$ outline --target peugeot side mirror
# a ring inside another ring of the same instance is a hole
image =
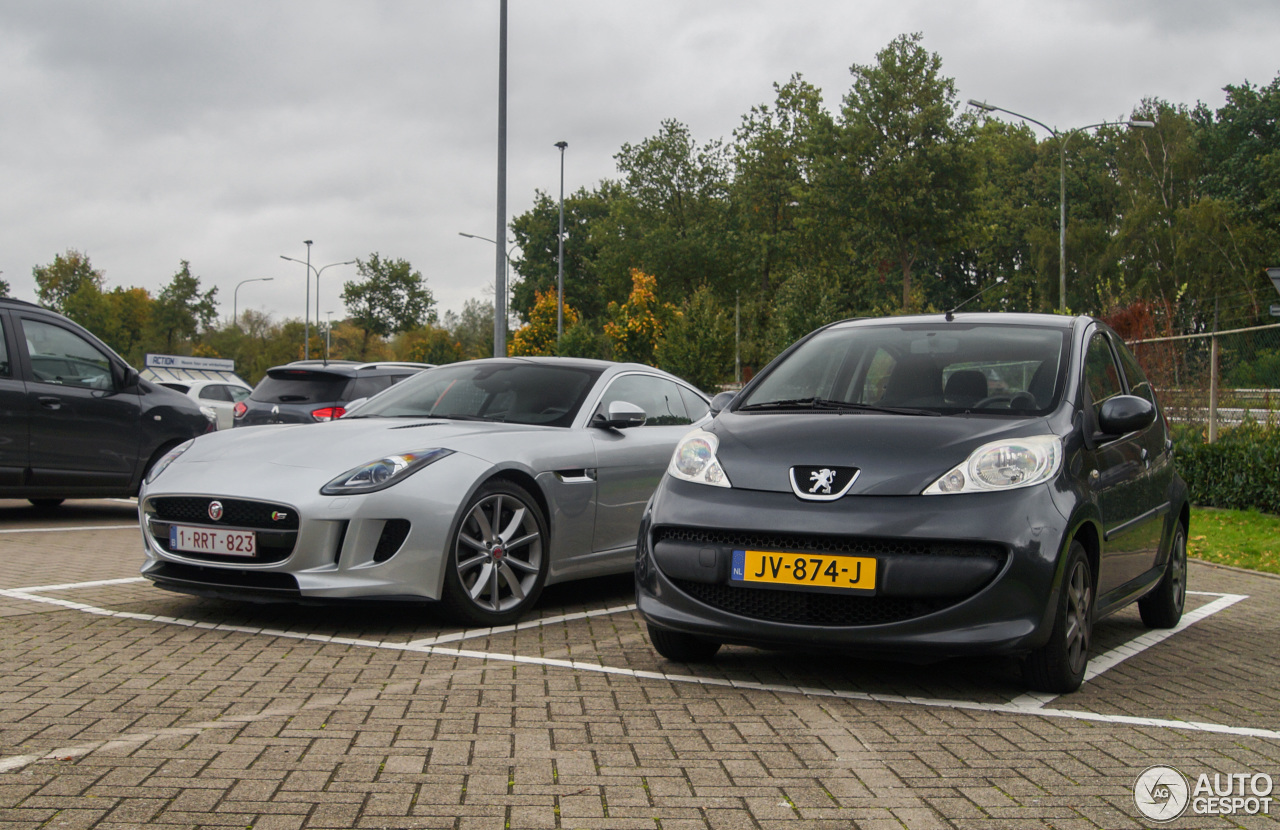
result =
[[[1142,429],[1153,423],[1156,417],[1156,410],[1154,405],[1146,399],[1131,395],[1119,395],[1106,400],[1100,408],[1098,417],[1099,427],[1104,433],[1111,435],[1121,435]]]

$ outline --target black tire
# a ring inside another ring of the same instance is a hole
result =
[[[1027,656],[1023,663],[1024,680],[1031,690],[1062,694],[1076,691],[1082,683],[1086,672],[1091,635],[1094,589],[1089,561],[1084,547],[1077,541],[1073,541],[1069,550],[1052,631],[1047,643]]]
[[[499,480],[490,482],[481,487],[464,508],[448,552],[442,602],[451,617],[467,624],[492,626],[511,623],[523,616],[536,602],[545,583],[549,557],[549,538],[545,519],[536,502],[526,490],[513,483]]]
[[[1180,620],[1185,606],[1187,566],[1186,531],[1180,521],[1176,527],[1169,559],[1162,579],[1152,591],[1137,602],[1142,622],[1149,628],[1164,629],[1175,627]]]
[[[61,498],[32,498],[28,500],[32,506],[39,510],[51,510],[60,506],[66,500]]]
[[[713,640],[685,633],[665,630],[648,625],[649,638],[654,648],[662,657],[675,662],[694,663],[711,661],[720,648],[721,644]]]

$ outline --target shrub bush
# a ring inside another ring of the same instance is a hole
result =
[[[1213,444],[1205,443],[1201,434],[1192,428],[1175,430],[1175,457],[1179,473],[1188,484],[1191,502],[1198,506],[1245,510],[1252,509],[1271,514],[1280,514],[1280,429],[1269,428],[1255,424],[1248,424],[1220,432],[1218,441]]]

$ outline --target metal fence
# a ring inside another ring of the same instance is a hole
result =
[[[1279,323],[1220,332],[1136,340],[1128,342],[1152,382],[1170,421],[1203,427],[1209,442],[1216,441],[1219,429],[1251,421],[1272,426],[1280,426],[1280,327]]]

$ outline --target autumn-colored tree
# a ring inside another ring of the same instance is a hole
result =
[[[557,291],[553,287],[546,290],[537,292],[534,304],[529,315],[529,322],[516,331],[508,345],[508,354],[513,356],[530,355],[557,355]],[[566,331],[579,323],[579,313],[566,303],[563,313],[563,324]]]
[[[656,292],[657,280],[655,276],[645,273],[638,269],[631,269],[632,290],[627,301],[621,305],[611,302],[608,307],[609,321],[604,324],[605,333],[613,343],[614,356],[616,360],[653,364],[657,344],[675,313],[675,307],[669,303],[659,303]]]

